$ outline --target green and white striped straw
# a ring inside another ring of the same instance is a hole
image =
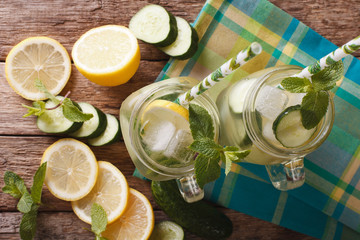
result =
[[[322,70],[326,67],[334,63],[351,54],[359,49],[360,49],[360,36],[359,36],[345,44],[334,51],[325,56],[313,64],[305,68],[299,73],[292,76],[293,77],[306,78],[311,79],[311,76],[317,73]]]
[[[260,44],[256,42],[254,42],[245,49],[241,51],[233,58],[229,60],[220,67],[210,74],[198,84],[192,88],[188,91],[178,97],[175,102],[183,106],[187,105],[192,100],[200,95],[205,91],[213,86],[218,82],[219,82],[234,71],[245,64],[251,59],[262,52],[262,48]]]

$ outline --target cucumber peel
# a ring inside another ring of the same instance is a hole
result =
[[[303,126],[301,118],[301,114],[300,110],[302,105],[294,105],[296,106],[291,106],[287,108],[277,117],[273,123],[273,130],[275,137],[284,147],[291,148],[295,148],[300,146],[304,144],[311,139],[316,130],[316,127],[308,130]]]

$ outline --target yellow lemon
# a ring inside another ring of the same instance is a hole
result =
[[[62,200],[71,201],[85,197],[95,185],[98,173],[98,165],[95,156],[89,147],[85,144],[75,139],[65,138],[56,142],[46,149],[43,155],[41,163],[47,162],[47,169],[45,179],[45,183],[53,195]]]
[[[78,217],[86,223],[91,224],[91,208],[94,203],[101,205],[107,214],[108,222],[109,223],[113,222],[117,219],[124,213],[128,200],[129,194],[129,190],[127,182],[124,176],[117,167],[108,162],[102,161],[98,161],[99,172],[98,177],[95,185],[91,192],[83,198],[72,202],[72,206],[73,210]]]
[[[47,99],[46,95],[38,90],[35,86],[34,79],[40,79],[52,95],[58,95],[67,83],[71,73],[71,63],[70,58],[65,48],[60,43],[53,39],[46,37],[31,37],[22,41],[14,47],[12,49],[7,56],[5,64],[5,72],[7,81],[14,91],[26,99],[33,100],[33,101]]]
[[[95,28],[94,28],[82,35],[75,43],[72,50],[72,57],[75,65],[82,74],[91,81],[103,86],[115,86],[125,83],[134,75],[138,68],[140,61],[140,49],[136,38],[132,32],[126,27],[117,25],[107,25]]]
[[[117,220],[111,224],[107,226],[106,230],[102,234],[103,237],[114,240],[145,240],[149,238],[154,226],[154,215],[152,207],[148,199],[142,194],[134,189],[130,188],[130,192],[129,201],[127,205],[126,209],[123,215]]]
[[[159,99],[152,102],[146,107],[142,116],[141,121],[143,122],[147,119],[154,117],[159,116],[163,114],[168,115],[169,119],[170,118],[174,117],[179,118],[179,117],[187,121],[189,120],[189,112],[187,109],[180,105],[170,101]]]

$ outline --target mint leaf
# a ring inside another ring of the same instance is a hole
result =
[[[192,150],[202,154],[210,158],[218,158],[219,156],[219,151],[221,151],[223,147],[217,144],[216,144],[214,140],[207,138],[201,138],[195,141],[188,147]]]
[[[33,200],[31,196],[28,192],[25,192],[20,199],[17,205],[17,209],[21,212],[23,213],[27,213],[30,212],[31,208],[33,204]]]
[[[290,77],[289,77],[282,80],[281,85],[286,90],[293,93],[303,93],[308,92],[312,90],[312,86],[310,80],[306,78]]]
[[[207,138],[214,139],[214,131],[213,122],[211,117],[207,111],[203,108],[195,104],[190,104],[189,107],[189,117],[190,127],[194,141],[195,140],[202,138]]]
[[[307,129],[311,129],[315,127],[321,120],[322,118],[325,114],[326,113],[329,102],[329,97],[327,92],[323,91],[318,91],[320,92],[310,92],[305,95],[302,100],[300,112],[301,113],[302,121],[303,126]]]
[[[31,196],[34,203],[41,203],[41,198],[42,190],[46,172],[47,162],[46,162],[42,164],[41,165],[38,169],[33,178],[33,184],[31,188]]]
[[[91,229],[96,235],[100,235],[103,231],[105,231],[107,224],[107,215],[105,211],[99,204],[95,203],[92,205],[91,212]]]
[[[53,101],[56,105],[60,103],[60,101],[51,93],[50,93],[40,79],[35,79],[35,87],[40,91],[44,93],[45,93],[46,97],[50,99],[52,100],[50,101]]]
[[[251,151],[249,150],[245,150],[241,151],[240,150],[236,151],[224,151],[224,156],[225,154],[226,159],[228,159],[233,162],[242,162],[245,157],[249,155]]]
[[[23,179],[16,174],[12,172],[8,171],[6,171],[4,175],[4,181],[6,185],[2,188],[3,192],[9,194],[15,198],[21,198],[24,193],[27,192],[26,186],[25,185]]]
[[[315,91],[317,91],[326,90],[324,91],[331,90],[336,84],[336,82],[342,78],[344,71],[343,63],[341,60],[325,68],[311,77],[313,86]]]
[[[31,240],[34,238],[36,231],[36,221],[37,215],[38,205],[34,204],[31,206],[31,210],[23,215],[20,225],[20,235],[22,240]]]
[[[63,101],[62,107],[64,116],[69,120],[73,122],[83,122],[88,120],[92,118],[94,114],[90,114],[84,113],[76,106],[73,103],[69,98],[65,98]]]
[[[231,170],[232,162],[241,162],[243,158],[245,158],[250,152],[250,150],[239,151],[239,149],[238,149],[234,151],[232,150],[236,148],[237,147],[227,147],[223,150],[228,149],[227,151],[224,151],[223,155],[222,160],[225,164],[225,174],[227,175]]]
[[[200,153],[195,160],[195,172],[196,180],[201,189],[202,188],[203,188],[205,184],[213,181],[220,177],[221,169],[219,163],[219,157],[218,159],[210,158]]]
[[[33,115],[40,116],[45,110],[45,102],[41,101],[40,101],[33,102],[32,106],[33,107],[22,104],[22,106],[28,109],[28,113],[22,116],[25,117],[23,118]]]

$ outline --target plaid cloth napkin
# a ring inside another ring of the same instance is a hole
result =
[[[317,150],[305,158],[306,176],[306,184],[298,189],[285,192],[279,191],[272,187],[263,166],[243,163],[233,166],[231,173],[206,186],[206,198],[219,204],[300,232],[322,239],[360,239],[360,96],[360,61],[350,55],[343,60],[345,68],[345,76],[340,86],[335,89],[335,122],[328,140]],[[266,0],[208,0],[193,25],[199,34],[200,42],[197,54],[187,61],[170,60],[157,80],[180,76],[190,76],[201,80],[231,57],[255,40],[263,46],[264,52],[249,63],[236,71],[217,87],[209,90],[210,95],[215,95],[229,83],[261,69],[278,65],[291,64],[305,67],[338,47],[325,39],[311,29]],[[344,38],[344,43],[350,40]]]

